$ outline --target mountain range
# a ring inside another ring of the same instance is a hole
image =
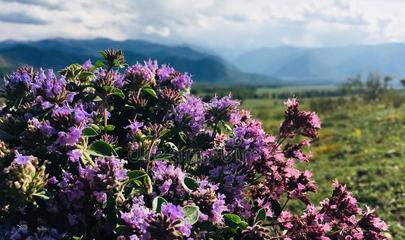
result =
[[[320,83],[340,83],[349,77],[359,74],[365,76],[371,73],[377,73],[381,75],[389,75],[395,78],[403,78],[405,75],[405,44],[395,44],[365,45],[338,47],[316,48],[282,47],[256,49],[242,54],[233,60],[233,64],[243,71],[253,73],[261,74],[282,79],[284,83],[289,83],[302,84],[309,83],[313,84]]]
[[[141,62],[148,59],[156,59],[160,63],[169,64],[180,71],[191,73],[195,82],[214,84],[241,84],[280,85],[337,84],[341,83],[349,77],[359,74],[364,76],[370,73],[378,73],[382,75],[389,75],[395,78],[405,78],[405,44],[356,45],[340,47],[308,48],[284,46],[280,47],[255,49],[241,54],[233,59],[226,59],[216,55],[214,51],[185,45],[174,46],[154,43],[141,40],[135,40],[117,41],[99,38],[86,40],[60,39],[50,39],[35,41],[8,41],[0,42],[0,76],[6,74],[21,65],[27,64],[36,67],[60,69],[71,63],[82,63],[89,58],[94,62],[100,58],[99,51],[110,48],[123,49],[127,63]]]
[[[180,71],[190,73],[196,82],[207,83],[224,83],[233,84],[248,83],[277,84],[278,80],[269,76],[253,73],[244,73],[225,60],[217,56],[197,50],[187,46],[171,46],[159,44],[138,40],[116,41],[104,39],[78,40],[66,39],[47,39],[49,40],[19,42],[20,41],[6,41],[0,43],[0,73],[6,74],[20,65],[26,64],[38,67],[60,69],[72,63],[82,63],[90,58],[93,62],[100,58],[99,51],[111,48],[120,49],[124,51],[125,58],[128,63],[132,64],[150,59],[156,59],[160,63],[169,64]]]

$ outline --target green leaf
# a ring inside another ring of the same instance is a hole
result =
[[[232,132],[233,131],[231,126],[228,124],[224,122],[223,121],[223,125],[227,131]]]
[[[100,60],[96,61],[96,62],[93,67],[96,69],[97,68],[103,67],[106,66],[104,62]]]
[[[272,199],[271,202],[271,208],[273,212],[273,214],[276,218],[277,217],[281,214],[282,210],[281,206],[278,201]]]
[[[107,59],[107,55],[106,51],[99,51],[99,54],[105,59]]]
[[[40,192],[31,194],[36,197],[40,198],[44,200],[49,200],[50,198],[47,194],[47,192],[45,191]]]
[[[171,131],[169,129],[165,129],[163,130],[159,133],[159,137],[162,137]]]
[[[117,220],[117,213],[116,208],[117,210],[116,202],[117,202],[115,197],[112,195],[108,195],[107,202],[105,207],[107,216],[107,220],[110,222],[116,222]]]
[[[79,78],[81,78],[94,77],[94,74],[91,72],[81,72],[79,76]]]
[[[161,212],[161,208],[163,204],[167,204],[167,200],[166,200],[162,197],[158,196],[154,198],[152,202],[152,208],[155,212],[159,213]]]
[[[143,178],[143,177],[147,176],[147,173],[142,169],[140,170],[135,170],[127,172],[127,176],[129,177],[129,180],[135,180]]]
[[[183,132],[179,132],[179,136],[181,140],[185,143],[189,142],[187,140],[187,135]]]
[[[239,223],[242,221],[240,217],[237,215],[228,213],[223,215],[224,217],[225,224],[231,228],[237,228],[239,227]]]
[[[115,88],[112,86],[103,86],[102,89],[106,92],[104,93],[113,94],[113,92]]]
[[[82,136],[87,137],[94,137],[98,135],[97,131],[91,127],[87,127],[85,128],[84,128],[82,132]]]
[[[262,208],[258,210],[256,214],[254,222],[256,223],[260,221],[263,222],[266,220],[266,209],[264,208]]]
[[[248,225],[249,224],[245,221],[241,221],[238,223],[238,227],[242,229],[245,229]]]
[[[109,124],[105,126],[104,129],[106,131],[114,131],[115,127],[114,125]]]
[[[179,150],[175,144],[171,142],[165,142],[164,144],[170,148],[172,150],[176,152],[180,151]]]
[[[157,94],[156,93],[152,88],[148,87],[146,88],[144,88],[143,91],[147,94],[154,98],[157,98]]]
[[[183,187],[189,190],[196,191],[198,189],[199,185],[195,180],[189,177],[185,177],[183,180]]]
[[[96,95],[93,99],[93,102],[99,102],[104,100],[100,97],[98,95],[97,97]]]
[[[116,156],[117,154],[113,147],[109,144],[103,141],[96,141],[90,145],[89,150],[88,150],[91,155],[95,156],[99,156],[103,157],[108,156]]]
[[[121,99],[125,99],[125,95],[121,89],[115,88],[114,88],[111,93],[112,93],[112,95],[120,97]]]
[[[89,124],[88,126],[92,128],[97,131],[100,130],[99,126],[95,124]]]
[[[197,206],[188,205],[184,207],[183,206],[183,210],[185,217],[185,221],[190,224],[192,225],[196,223],[198,221],[199,217],[199,207]]]
[[[172,142],[166,142],[163,144],[171,148],[173,151],[178,152],[179,150],[176,145]]]
[[[136,107],[126,104],[125,103],[124,107],[132,109],[138,109]]]

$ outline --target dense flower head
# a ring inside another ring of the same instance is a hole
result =
[[[298,237],[304,237],[310,239],[356,239],[360,240],[367,239],[387,239],[381,233],[387,230],[388,226],[379,218],[375,215],[373,210],[368,209],[364,211],[357,206],[357,201],[351,195],[351,193],[346,191],[345,187],[337,182],[334,185],[335,188],[332,197],[323,201],[319,206],[308,205],[302,216],[292,215],[289,211],[284,211],[280,214],[279,223],[283,228],[287,230],[287,235],[290,239],[294,239]]]
[[[177,71],[171,65],[161,65],[152,60],[127,66],[122,52],[110,49],[101,53],[104,59],[93,63],[90,59],[81,64],[73,64],[59,71],[22,67],[7,76],[5,86],[5,105],[0,112],[0,239],[113,239],[126,240],[177,239],[364,239],[383,239],[388,227],[372,210],[362,210],[353,195],[341,184],[336,182],[332,196],[318,204],[310,202],[309,195],[317,189],[311,172],[303,169],[302,165],[310,163],[310,143],[317,140],[320,121],[315,113],[301,110],[297,99],[288,100],[284,119],[276,136],[269,135],[263,128],[261,122],[253,118],[248,111],[239,108],[240,103],[229,96],[215,97],[207,101],[190,94],[192,75]],[[306,206],[302,213],[292,213],[287,209],[290,201],[301,201]]]
[[[16,91],[20,90],[21,91],[25,91],[29,90],[32,83],[33,78],[32,80],[33,69],[29,67],[23,67],[21,68],[7,76],[5,79],[6,90],[14,94],[16,94],[11,91]]]
[[[34,94],[38,96],[38,101],[42,104],[52,101],[57,101],[57,102],[65,100],[67,95],[66,88],[66,81],[64,76],[58,77],[56,75],[52,69],[47,70],[47,72],[41,69],[40,70],[33,83],[31,86],[31,90]]]
[[[128,77],[128,81],[138,81],[142,84],[148,84],[146,83],[154,84],[155,78],[155,65],[149,64],[147,63],[149,62],[146,62],[142,65],[138,63],[128,68],[126,74]]]
[[[149,225],[148,221],[152,218],[154,217],[155,213],[153,213],[150,209],[145,206],[145,203],[142,196],[138,198],[134,198],[131,206],[129,210],[125,212],[121,212],[121,218],[124,222],[126,224],[131,228],[129,235],[134,238],[136,235],[136,237],[140,237],[144,235],[147,235],[147,229]]]
[[[313,112],[301,111],[299,109],[299,102],[295,99],[289,99],[285,104],[287,105],[287,109],[285,113],[285,119],[282,123],[280,129],[280,135],[284,137],[288,137],[292,138],[299,133],[303,135],[314,139],[317,135],[317,130],[320,129],[321,125],[319,117]]]
[[[185,102],[178,105],[176,109],[176,114],[175,121],[179,124],[183,125],[186,124],[191,134],[196,135],[204,127],[205,119],[205,115],[207,107],[207,104],[203,102],[200,98],[193,96],[187,96]]]
[[[168,195],[169,196],[176,196],[184,194],[184,187],[182,186],[182,182],[186,174],[179,168],[165,162],[161,161],[155,161],[153,168],[152,166],[153,178],[155,181],[160,183],[159,186],[158,191],[160,195],[164,196]]]

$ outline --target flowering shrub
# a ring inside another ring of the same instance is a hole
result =
[[[306,149],[316,137],[321,125],[316,113],[300,110],[298,101],[292,98],[286,102],[287,108],[278,136],[269,136],[262,128],[260,122],[252,118],[248,112],[238,108],[239,102],[228,97],[214,98],[207,102],[189,94],[192,81],[188,74],[179,72],[167,65],[159,65],[153,61],[127,66],[121,51],[109,50],[102,52],[104,60],[96,63],[73,64],[56,74],[51,70],[34,71],[31,67],[22,67],[7,77],[4,92],[6,104],[1,110],[0,129],[0,192],[0,239],[204,239],[385,239],[386,224],[369,209],[362,210],[353,196],[339,183],[335,181],[332,196],[317,205],[311,203],[307,195],[317,190],[311,172],[297,169],[296,162],[309,162],[311,155]],[[289,201],[300,201],[307,206],[302,213],[291,213],[286,206]]]

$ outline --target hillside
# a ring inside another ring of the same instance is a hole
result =
[[[52,39],[48,40],[25,42],[19,42],[9,41],[0,43],[0,73],[6,73],[19,65],[26,64],[36,67],[61,68],[72,62],[76,62],[81,63],[90,58],[94,61],[99,58],[98,51],[110,48],[123,49],[128,63],[133,63],[150,59],[155,59],[162,63],[169,64],[180,71],[189,72],[193,77],[196,82],[223,83],[231,84],[244,83],[248,83],[275,84],[279,81],[271,77],[255,73],[251,74],[245,73],[239,70],[224,60],[216,56],[195,50],[187,46],[169,46],[136,40],[116,41],[105,39],[82,40],[60,39]]]
[[[405,77],[405,44],[383,44],[379,45],[366,45],[338,47],[316,48],[282,47],[256,49],[240,55],[232,62],[242,70],[248,72],[268,75],[283,79],[286,82],[295,82],[304,80],[308,83],[339,83],[343,81],[348,77],[358,74],[366,75],[371,72],[378,73],[384,75],[390,75],[399,78]]]

